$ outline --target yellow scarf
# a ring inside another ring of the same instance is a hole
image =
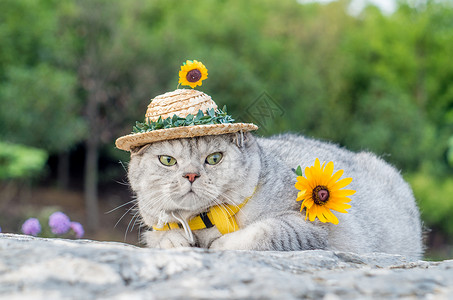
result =
[[[193,218],[194,219],[189,220],[188,224],[191,230],[197,230],[211,227],[216,226],[221,234],[225,234],[237,231],[239,227],[235,218],[235,214],[252,198],[255,193],[257,188],[255,187],[253,194],[245,199],[241,204],[237,205],[219,205],[211,207],[208,212],[202,213]],[[178,223],[167,223],[161,229],[153,225],[153,230],[162,231],[180,228],[182,228],[182,225]]]

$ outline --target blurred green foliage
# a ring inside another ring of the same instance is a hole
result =
[[[406,176],[413,189],[415,197],[422,200],[419,204],[420,211],[426,227],[431,229],[435,229],[441,232],[447,233],[448,235],[453,236],[453,218],[451,217],[453,214],[453,202],[451,196],[453,193],[453,178],[449,177],[445,178],[441,178],[429,176],[425,173],[419,173]]]
[[[453,6],[450,0],[398,1],[397,11],[385,16],[375,7],[369,6],[356,17],[346,13],[350,1],[344,0],[323,4],[302,4],[294,0],[194,0],[190,1],[50,0],[1,0],[0,5],[0,139],[42,148],[51,153],[67,152],[73,146],[94,137],[103,149],[103,155],[115,159],[127,155],[112,151],[115,138],[131,132],[136,120],[143,121],[149,98],[177,87],[179,66],[187,59],[201,60],[209,69],[209,77],[199,89],[210,95],[221,106],[226,104],[235,120],[256,122],[250,112],[258,106],[257,99],[265,92],[275,104],[282,109],[283,115],[268,118],[264,127],[258,134],[272,134],[285,131],[291,131],[331,141],[354,150],[371,150],[405,171],[415,174],[411,181],[427,221],[448,233],[447,209],[440,210],[433,195],[437,176],[443,177],[442,190],[449,191],[452,187],[452,143],[448,142],[453,130],[453,65],[450,60],[453,50]],[[441,200],[451,205],[452,199],[444,196]]]
[[[1,142],[0,143],[0,180],[15,179],[22,179],[31,178],[38,175],[44,168],[47,161],[47,154],[44,150],[24,146]]]

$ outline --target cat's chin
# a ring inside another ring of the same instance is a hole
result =
[[[177,208],[176,210],[180,211],[184,211],[191,212],[191,213],[198,212],[200,213],[207,210],[209,207],[213,206],[213,204],[207,201],[202,199],[195,191],[191,190],[177,200],[173,199],[174,204],[176,204]]]

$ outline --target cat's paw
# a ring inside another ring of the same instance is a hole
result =
[[[153,248],[166,249],[181,247],[191,247],[191,245],[185,234],[184,230],[180,229],[173,229],[175,230],[163,231],[148,231],[143,234],[143,237],[147,247]]]
[[[220,237],[213,241],[209,248],[211,249],[224,250],[267,250],[264,248],[265,244],[263,241],[263,233],[258,226],[250,226],[249,228],[224,235]]]

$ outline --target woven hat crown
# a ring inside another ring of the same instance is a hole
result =
[[[146,122],[153,121],[157,121],[160,116],[163,120],[176,114],[179,117],[185,118],[189,114],[195,115],[200,110],[204,112],[210,109],[217,109],[216,103],[212,100],[210,96],[197,90],[181,89],[177,89],[177,90],[160,95],[151,100],[151,102],[148,106],[145,116]]]

